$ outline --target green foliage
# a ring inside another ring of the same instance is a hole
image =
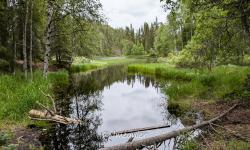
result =
[[[2,146],[6,144],[7,144],[8,141],[11,140],[11,136],[12,138],[11,134],[6,133],[2,132],[0,132],[0,146]]]
[[[47,97],[43,95],[41,91],[48,94],[52,94],[52,85],[58,83],[63,86],[68,80],[68,76],[66,71],[62,72],[54,73],[49,75],[49,80],[47,80],[43,77],[41,72],[34,72],[34,77],[32,81],[26,80],[24,79],[22,74],[20,72],[16,75],[0,75],[0,88],[1,92],[0,97],[0,118],[1,122],[10,120],[8,121],[22,122],[27,119],[27,113],[32,109],[39,107],[37,102],[50,106],[51,102]]]
[[[172,36],[170,32],[169,27],[168,25],[164,25],[162,26],[157,30],[156,34],[155,41],[154,45],[159,55],[164,56],[168,56],[168,54],[174,50],[174,47],[173,42],[174,44],[173,38],[170,37]]]
[[[206,67],[210,69],[215,66],[229,64],[235,64],[239,65],[246,64],[245,56],[249,53],[249,20],[246,13],[249,9],[247,1],[235,0],[237,1],[230,0],[214,1],[210,0],[206,1],[199,0],[195,1],[191,0],[185,1],[180,0],[176,1],[170,0],[162,0],[166,3],[165,7],[171,10],[167,18],[167,24],[160,28],[155,43],[157,50],[162,53],[159,54],[163,57],[162,49],[168,52],[167,54],[172,51],[181,51],[176,57],[170,57],[175,59],[172,62],[182,67]],[[171,51],[167,48],[172,44],[175,46],[170,48]]]
[[[127,64],[137,62],[143,61],[145,59],[140,59],[132,57],[131,58],[121,57],[104,57],[97,59],[93,60],[90,62],[82,63],[80,60],[79,63],[75,62],[73,64],[71,67],[71,72],[75,73],[80,72],[85,72],[94,70],[103,68],[109,66],[116,65]]]
[[[199,143],[197,141],[193,140],[187,140],[186,142],[181,145],[180,150],[199,150]]]
[[[174,62],[177,66],[184,67],[194,67],[198,68],[202,66],[203,68],[204,64],[203,66],[204,63],[204,60],[197,56],[196,55],[197,51],[203,48],[202,47],[200,44],[196,43],[196,41],[192,39],[186,46],[175,58]]]
[[[7,48],[0,45],[0,71],[9,71],[10,69],[11,59],[11,55],[8,49]]]
[[[3,71],[8,71],[9,70],[10,64],[7,60],[1,59],[0,60],[0,70]]]
[[[74,57],[73,62],[73,64],[76,64],[87,63],[91,62],[91,60],[85,57]]]
[[[243,60],[243,64],[248,65],[250,66],[250,55],[245,55]]]
[[[217,140],[219,141],[214,141],[211,145],[210,143],[210,148],[214,150],[219,150],[223,149],[232,150],[246,150],[250,149],[250,145],[249,142],[246,142],[238,140],[225,140],[227,141],[221,140]]]
[[[57,86],[62,87],[67,86],[69,83],[69,74],[67,70],[60,70],[62,71],[53,72],[49,73],[48,80],[49,78],[49,82],[53,84],[53,86]]]
[[[227,145],[227,149],[232,150],[243,150],[250,149],[250,144],[246,142],[235,140],[234,141],[230,141]]]
[[[133,42],[132,42],[128,40],[123,40],[122,43],[122,49],[125,51],[126,55],[131,55],[132,54]]]
[[[250,70],[250,67],[228,66],[220,66],[215,68],[210,71],[205,69],[204,70],[190,69],[184,69],[176,68],[170,65],[164,64],[136,64],[134,65],[129,65],[128,70],[131,72],[154,75],[170,80],[169,86],[165,90],[167,94],[170,98],[170,100],[174,100],[183,99],[189,97],[194,97],[202,99],[214,99],[216,100],[222,98],[229,93],[231,93],[238,89],[242,89],[243,88]]]
[[[94,70],[102,67],[106,64],[92,63],[85,63],[87,64],[72,65],[71,70],[71,72],[77,73],[78,72],[84,72]]]
[[[131,50],[131,54],[129,55],[143,55],[144,53],[144,49],[142,44],[140,43],[136,43],[138,44],[134,44]]]

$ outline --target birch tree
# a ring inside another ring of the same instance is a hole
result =
[[[25,75],[26,80],[28,75],[27,72],[27,44],[26,46],[27,42],[27,28],[28,16],[29,8],[28,10],[29,6],[28,8],[29,3],[28,0],[26,0],[25,3],[25,17],[24,21],[23,36],[23,68]]]
[[[49,62],[49,58],[51,50],[51,40],[52,24],[53,26],[52,21],[52,19],[54,11],[53,5],[54,1],[52,0],[48,0],[47,7],[47,19],[45,31],[44,42],[45,46],[44,63],[44,71],[43,69],[44,77],[48,78],[47,77],[48,73]]]
[[[72,38],[72,34],[77,34],[77,31],[81,33],[85,31],[84,26],[87,22],[92,22],[99,21],[101,17],[99,10],[100,10],[101,6],[99,0],[64,0],[60,1],[54,0],[48,0],[47,3],[47,15],[46,28],[44,38],[45,49],[44,58],[44,77],[47,78],[48,72],[50,55],[52,47],[52,38],[56,38],[56,37],[61,35],[59,34],[55,34],[57,28],[56,26],[57,22],[65,23],[70,18],[72,19],[76,27],[77,25],[76,29],[73,29],[71,34],[69,34],[69,38]],[[63,36],[66,33],[62,33]],[[67,17],[67,16],[71,16],[68,18]],[[75,47],[75,43],[74,46],[72,47]],[[74,42],[76,41],[71,41]]]
[[[33,58],[32,60],[33,56],[33,52],[32,54],[33,48],[33,28],[32,30],[33,26],[33,20],[32,22],[33,16],[33,0],[30,0],[30,44],[29,63],[30,70],[31,80],[33,77]]]

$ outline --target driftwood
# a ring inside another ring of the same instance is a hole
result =
[[[204,121],[199,124],[191,126],[178,130],[167,133],[161,135],[148,138],[132,142],[128,143],[121,144],[110,147],[99,149],[102,150],[125,150],[140,149],[146,146],[154,145],[154,144],[163,142],[169,139],[175,138],[182,134],[183,133],[189,132],[196,129],[201,128],[214,122],[220,119],[235,108],[238,106],[236,105],[235,105],[228,110],[216,117],[208,121]]]
[[[29,113],[29,118],[33,120],[46,121],[50,121],[59,123],[67,125],[68,124],[81,124],[82,122],[81,120],[77,119],[68,118],[60,115],[56,115],[57,111],[54,99],[49,94],[45,94],[40,88],[41,93],[47,97],[51,100],[53,104],[53,109],[55,110],[50,110],[49,108],[38,102],[35,102],[43,108],[45,109],[45,111],[35,110],[31,110]]]
[[[31,110],[29,113],[30,118],[34,120],[36,120],[51,121],[63,124],[81,124],[82,122],[81,120],[69,118],[61,116],[56,114],[52,111],[51,110],[47,111],[49,110],[43,111],[35,110]]]
[[[133,133],[142,131],[146,131],[158,129],[167,128],[171,126],[169,125],[163,125],[159,126],[154,126],[142,128],[132,129],[120,131],[111,133],[111,136],[113,136],[125,134]]]

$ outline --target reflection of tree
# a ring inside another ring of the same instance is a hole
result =
[[[47,138],[44,143],[46,149],[77,149],[92,150],[97,149],[103,146],[104,141],[104,137],[103,137],[97,133],[98,128],[101,124],[102,121],[100,117],[99,111],[102,107],[102,92],[105,87],[109,87],[115,82],[125,82],[129,85],[134,85],[137,79],[146,87],[152,86],[159,87],[158,83],[151,77],[145,77],[138,75],[128,75],[126,66],[114,66],[104,69],[100,70],[86,74],[73,74],[71,77],[71,83],[66,87],[60,88],[55,91],[56,98],[57,102],[57,108],[60,108],[59,112],[63,115],[69,117],[76,118],[84,120],[85,123],[81,125],[52,125],[52,128],[48,132],[48,133],[45,137]]]
[[[134,75],[128,75],[127,78],[127,83],[128,85],[132,85],[132,88],[135,83],[137,79],[139,80],[140,84],[144,85],[147,89],[148,87],[152,86],[158,88],[159,86],[159,84],[155,78],[150,76]]]
[[[102,91],[104,87],[109,86],[115,82],[118,81],[125,81],[127,76],[127,71],[126,66],[112,66],[101,70],[99,70],[86,74],[74,74],[73,77],[74,77],[73,82],[75,91],[72,92],[76,92],[80,94],[87,94],[92,93],[96,91]]]
[[[74,118],[78,118],[84,120],[84,124],[80,125],[67,125],[69,126],[61,125],[54,125],[48,132],[46,142],[44,142],[46,149],[81,149],[92,150],[97,149],[101,147],[103,142],[102,136],[98,135],[97,130],[101,124],[101,120],[99,116],[95,112],[101,108],[101,92],[92,92],[85,94],[81,94],[75,86],[70,85],[67,90],[63,91],[64,90],[58,90],[57,96],[57,107],[62,115],[67,116]]]

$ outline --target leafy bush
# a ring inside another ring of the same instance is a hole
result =
[[[6,60],[2,59],[0,59],[0,70],[3,71],[8,71],[10,67],[10,63]]]
[[[103,64],[95,63],[91,64],[93,63],[85,63],[87,64],[73,65],[71,67],[71,72],[75,73],[80,72],[85,72],[90,70],[94,70],[99,68],[105,65]]]
[[[132,55],[133,42],[129,40],[122,40],[121,44],[122,42],[122,48],[125,52],[126,55]]]
[[[91,62],[91,60],[85,57],[74,57],[73,62],[73,64],[78,64],[87,63]]]
[[[244,64],[246,65],[250,65],[250,55],[245,55],[243,61]]]
[[[0,71],[9,71],[10,65],[11,56],[9,50],[6,48],[0,45]]]
[[[6,133],[0,132],[0,146],[4,146],[3,145],[7,144],[7,142],[11,139],[11,135]],[[2,147],[0,147],[0,148],[1,148]]]
[[[131,50],[131,55],[143,55],[144,53],[144,48],[142,44],[141,43],[139,44],[134,44]]]

